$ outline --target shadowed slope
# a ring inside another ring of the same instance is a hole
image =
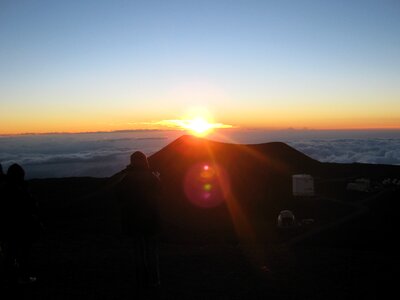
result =
[[[220,163],[235,163],[244,164],[253,163],[262,164],[267,166],[275,171],[282,172],[299,172],[311,169],[317,168],[320,163],[284,143],[278,142],[251,145],[233,144],[217,142],[186,135],[176,140],[159,151],[150,157],[150,161],[153,167],[160,170],[165,168],[173,166],[180,162],[188,164],[201,160],[210,160],[212,154]]]
[[[259,222],[269,222],[271,227],[280,210],[293,208],[300,212],[304,211],[305,217],[309,217],[308,213],[312,212],[311,216],[331,220],[347,214],[352,209],[331,202],[323,203],[319,201],[311,205],[306,202],[295,201],[291,193],[291,175],[298,173],[308,173],[318,179],[322,179],[364,177],[379,179],[383,176],[398,176],[400,167],[394,166],[363,164],[346,164],[324,163],[319,162],[283,143],[278,142],[250,145],[231,144],[216,142],[190,136],[183,136],[150,157],[150,163],[153,168],[161,173],[161,177],[165,188],[165,200],[162,205],[162,210],[165,219],[174,229],[182,229],[195,233],[220,236],[222,233],[233,232],[231,227],[232,221],[232,210],[228,210],[225,203],[229,203],[229,199],[223,199],[222,205],[212,208],[205,209],[197,207],[190,202],[184,192],[184,184],[187,174],[193,166],[199,163],[208,164],[217,164],[226,172],[230,185],[230,193],[235,200],[239,211],[250,223]],[[255,225],[264,236],[265,224],[262,229]]]
[[[261,208],[273,216],[282,206],[278,204],[291,195],[291,174],[314,170],[318,170],[321,164],[296,150],[283,143],[272,143],[253,145],[245,145],[222,143],[189,136],[183,136],[148,158],[152,168],[160,172],[164,188],[164,201],[161,205],[163,216],[168,224],[174,228],[198,233],[203,236],[210,235],[227,236],[233,234],[232,227],[232,209],[250,222],[257,218],[254,213]],[[222,169],[225,176],[224,180],[229,182],[229,191],[220,196],[222,204],[216,207],[204,209],[192,204],[185,193],[185,183],[187,176],[191,169],[199,163],[204,165],[217,166]],[[229,212],[225,203],[231,204],[234,200],[234,206]],[[262,210],[257,212],[263,214]]]

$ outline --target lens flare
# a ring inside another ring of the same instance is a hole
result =
[[[210,190],[211,192],[212,186],[212,185],[208,183],[206,184],[205,184],[203,188],[204,190],[209,192]]]
[[[191,203],[202,208],[209,208],[218,206],[225,201],[226,191],[229,191],[229,179],[224,169],[219,165],[207,163],[199,163],[191,167],[186,174],[184,182],[184,191],[186,196]]]

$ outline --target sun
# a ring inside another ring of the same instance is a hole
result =
[[[193,134],[197,136],[204,136],[210,133],[214,127],[214,125],[203,118],[202,117],[199,117],[186,121],[184,127],[188,130]]]
[[[212,133],[216,130],[221,129],[233,128],[235,126],[231,125],[222,123],[215,123],[212,118],[213,117],[203,111],[200,111],[200,113],[192,113],[188,114],[180,119],[171,119],[163,120],[156,122],[156,124],[165,127],[180,130],[185,130],[191,134],[199,137],[203,137]]]

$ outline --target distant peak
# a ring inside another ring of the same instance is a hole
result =
[[[187,139],[194,138],[194,136],[186,134],[184,135],[182,135],[182,136],[178,138],[178,140],[182,140]]]
[[[183,135],[174,141],[177,142],[184,142],[201,141],[208,141],[207,139],[200,137],[199,137],[192,135],[184,134],[186,135]]]
[[[178,138],[178,140],[193,139],[200,139],[202,138],[193,135],[185,134]]]

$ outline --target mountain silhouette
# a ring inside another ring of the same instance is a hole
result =
[[[318,166],[319,162],[309,157],[284,143],[278,142],[259,144],[246,145],[240,144],[234,144],[212,141],[188,135],[184,135],[154,154],[150,158],[150,163],[156,168],[162,170],[166,167],[172,167],[178,165],[183,168],[185,164],[191,164],[197,161],[208,161],[215,160],[222,164],[241,164],[239,165],[258,164],[259,166],[265,166],[277,172],[286,173],[300,172]]]
[[[291,192],[291,174],[317,169],[321,163],[311,158],[283,143],[278,142],[253,145],[246,145],[222,143],[186,135],[176,140],[149,158],[150,166],[160,172],[164,187],[165,198],[169,200],[162,205],[162,210],[166,219],[177,227],[183,229],[189,229],[202,235],[217,235],[229,232],[233,235],[232,226],[232,214],[226,204],[229,199],[218,199],[221,205],[205,209],[192,204],[186,193],[184,185],[187,175],[196,164],[215,165],[222,169],[229,184],[230,191],[243,214],[255,219],[253,212],[259,209],[269,210],[269,214],[276,214],[280,207],[278,198],[287,199]],[[277,198],[274,204],[272,198]],[[222,192],[219,197],[224,197]]]
[[[272,226],[279,211],[288,208],[295,209],[306,217],[314,217],[318,216],[333,219],[350,212],[349,208],[338,205],[326,204],[312,204],[295,200],[292,194],[292,185],[291,178],[293,174],[305,173],[313,175],[315,180],[323,182],[339,178],[352,178],[365,177],[380,180],[385,176],[399,176],[400,167],[387,165],[323,163],[313,159],[282,142],[245,145],[218,142],[192,136],[184,135],[154,154],[149,159],[150,165],[161,174],[161,178],[164,186],[164,201],[161,205],[165,220],[174,228],[174,232],[187,230],[193,234],[197,233],[202,236],[223,235],[228,233],[234,235],[232,224],[232,211],[229,211],[229,199],[221,199],[219,206],[208,208],[200,208],[192,203],[185,192],[184,186],[187,175],[193,167],[199,164],[206,165],[215,165],[223,169],[229,183],[229,189],[241,211],[251,223],[260,223],[265,227],[265,222]],[[265,229],[255,224],[255,229],[265,235]],[[320,184],[316,188],[324,189],[324,185]],[[227,197],[221,193],[219,197]]]

